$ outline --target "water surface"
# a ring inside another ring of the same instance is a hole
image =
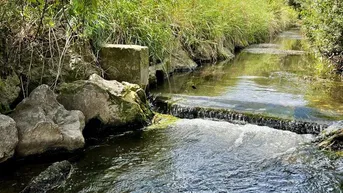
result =
[[[166,129],[158,129],[147,131],[141,135],[132,137],[116,138],[106,144],[91,148],[77,164],[75,172],[65,186],[56,192],[176,192],[293,192],[340,192],[341,175],[338,171],[340,165],[330,160],[319,152],[300,151],[295,148],[302,144],[309,142],[314,136],[308,135],[299,135],[286,131],[281,131],[270,128],[251,125],[237,125],[225,122],[218,122],[198,119],[192,120],[179,120],[178,122]]]
[[[342,192],[343,176],[343,168],[342,159],[333,159],[325,153],[315,148],[311,142],[314,136],[297,134],[249,124],[242,125],[225,122],[197,119],[182,119],[166,127],[151,129],[120,136],[111,136],[72,155],[54,157],[47,161],[38,157],[32,162],[15,162],[6,168],[0,168],[0,193],[19,193],[30,180],[46,168],[54,161],[69,159],[74,164],[74,172],[63,186],[51,192],[59,193],[70,192],[74,193],[155,192],[230,192],[239,193],[280,192],[319,193]],[[302,37],[296,29],[281,34],[277,39],[265,44],[255,45],[240,53],[234,61],[205,66],[192,73],[173,76],[169,82],[158,88],[155,93],[172,96],[174,100],[183,105],[230,109],[252,113],[268,114],[278,117],[328,122],[343,118],[343,91],[341,82],[311,78],[315,72],[314,65],[317,61],[311,56],[302,52],[293,52],[303,50]]]
[[[318,73],[320,62],[310,54],[298,52],[303,49],[304,41],[298,29],[282,33],[270,43],[266,44],[253,45],[242,51],[233,61],[223,62],[213,65],[206,65],[196,71],[186,74],[175,75],[153,92],[157,94],[172,96],[173,100],[180,104],[192,107],[206,107],[226,109],[230,109],[243,112],[266,114],[277,117],[309,121],[326,122],[333,120],[343,120],[343,82],[319,78]]]

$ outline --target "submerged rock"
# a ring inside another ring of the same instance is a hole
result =
[[[13,156],[16,147],[18,142],[18,132],[17,130],[15,121],[11,118],[7,116],[3,115],[0,114],[0,163],[5,161]]]
[[[60,94],[57,98],[60,103],[70,110],[79,110],[83,112],[87,122],[94,120],[100,121],[103,126],[110,127],[117,127],[135,124],[144,125],[149,121],[153,114],[148,105],[145,93],[138,85],[125,82],[120,83],[120,82],[113,80],[111,81],[105,80],[94,73],[87,81],[78,81],[62,85],[60,89]]]
[[[48,167],[48,168],[33,179],[31,181],[25,188],[21,193],[45,193],[58,187],[61,185],[68,179],[72,172],[73,167],[72,166],[70,162],[66,161],[61,161],[63,162],[57,162]]]
[[[56,97],[52,90],[51,91],[47,85],[41,85],[32,92],[29,97],[25,99],[17,106],[15,110],[10,116],[16,121],[19,135],[19,142],[17,148],[17,154],[20,156],[25,156],[44,153],[49,150],[62,149],[73,150],[84,147],[85,141],[82,134],[85,125],[84,116],[81,111],[67,111],[62,105],[57,102]]]

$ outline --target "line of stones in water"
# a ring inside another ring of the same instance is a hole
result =
[[[174,103],[165,97],[156,97],[153,102],[156,109],[159,113],[170,114],[178,118],[193,119],[199,118],[204,119],[221,120],[237,124],[253,124],[261,126],[267,126],[275,129],[284,130],[290,131],[299,134],[311,134],[318,135],[322,131],[328,127],[329,125],[322,123],[304,121],[287,119],[257,114],[243,112],[239,112],[227,109],[219,109],[200,107],[191,107]]]

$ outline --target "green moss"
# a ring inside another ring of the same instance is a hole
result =
[[[158,129],[164,129],[176,123],[176,122],[180,119],[171,115],[156,113],[153,119],[152,120],[152,125],[151,125],[146,128],[147,130]]]

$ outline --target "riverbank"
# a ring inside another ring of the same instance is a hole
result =
[[[311,49],[317,51],[319,56],[322,56],[326,59],[330,60],[334,67],[334,70],[339,74],[343,74],[343,36],[342,32],[343,24],[343,15],[342,11],[343,3],[342,1],[329,0],[325,1],[299,1],[296,6],[299,12],[301,12],[301,18],[304,31],[306,33],[306,37],[310,40],[311,44]]]
[[[136,44],[150,47],[151,82],[165,78],[165,75],[176,70],[187,70],[194,69],[198,63],[218,60],[232,57],[235,48],[243,47],[253,43],[263,41],[293,23],[296,15],[294,10],[284,4],[282,0],[269,1],[263,0],[247,0],[243,1],[233,0],[218,0],[211,2],[202,0],[190,1],[185,0],[156,2],[151,0],[137,1],[128,1],[124,0],[114,1],[107,0],[103,1],[94,0],[86,2],[78,1],[69,2],[49,1],[20,2],[16,1],[2,1],[0,10],[3,14],[0,23],[1,52],[0,57],[0,113],[10,112],[22,98],[27,97],[32,90],[43,83],[55,89],[62,83],[88,78],[93,73],[101,74],[107,77],[107,69],[101,66],[101,59],[98,53],[104,43],[127,44]]]
[[[294,121],[293,118],[312,118],[330,121],[330,112],[321,111],[332,104],[325,98],[313,99],[318,105],[308,104],[305,100],[312,100],[301,95],[309,92],[305,88],[311,89],[315,81],[303,79],[304,74],[310,73],[309,69],[313,70],[311,56],[302,51],[302,46],[297,31],[292,30],[279,34],[275,41],[251,46],[241,52],[232,62],[205,66],[188,75],[182,74],[172,77],[163,94],[172,91],[183,95],[174,104],[196,105],[203,104],[208,105],[214,109],[184,108],[169,104],[163,105],[173,108],[166,111],[184,119],[161,115],[157,115],[151,122],[156,124],[140,131],[114,135],[106,135],[98,140],[90,135],[92,143],[87,143],[85,147],[72,153],[62,154],[58,152],[29,157],[22,160],[13,160],[0,166],[0,170],[5,172],[0,175],[0,191],[13,192],[43,187],[54,192],[97,191],[153,191],[162,192],[171,190],[182,191],[226,190],[236,192],[235,186],[221,183],[227,179],[234,180],[237,188],[247,190],[266,190],[266,183],[270,191],[277,189],[291,192],[295,190],[315,190],[320,193],[340,190],[340,158],[328,156],[317,148],[317,143],[313,143],[315,136],[306,133],[318,134],[324,128],[316,124]],[[57,99],[67,109],[80,109],[86,121],[114,125],[113,129],[117,129],[116,117],[108,115],[122,115],[128,112],[137,112],[137,104],[132,104],[131,111],[107,112],[121,105],[115,102],[119,93],[123,93],[123,100],[128,96],[135,96],[132,101],[146,101],[144,91],[131,84],[105,80],[94,74],[88,81],[79,81],[61,86]],[[55,163],[45,170],[50,163],[67,159],[73,167],[59,168],[54,167],[66,162]],[[264,114],[256,115],[251,114],[262,111],[272,113],[278,117],[290,116],[290,120],[269,117]],[[218,108],[230,108],[252,112],[248,115],[227,110],[218,110]],[[334,142],[341,135],[329,136],[326,145]],[[293,183],[285,183],[281,180],[286,178],[299,183],[295,188]],[[93,131],[99,128],[92,124],[87,131]],[[140,113],[137,117],[139,121],[146,113]],[[195,181],[188,179],[190,174],[195,177]],[[35,97],[29,97],[29,105]],[[192,98],[186,95],[201,95]],[[249,180],[249,185],[240,182]],[[109,85],[117,85],[110,90]],[[199,183],[205,184],[199,189]],[[39,102],[39,106],[47,106]],[[318,173],[323,174],[317,179]],[[62,169],[67,172],[57,172]],[[319,164],[324,167],[315,167]]]

